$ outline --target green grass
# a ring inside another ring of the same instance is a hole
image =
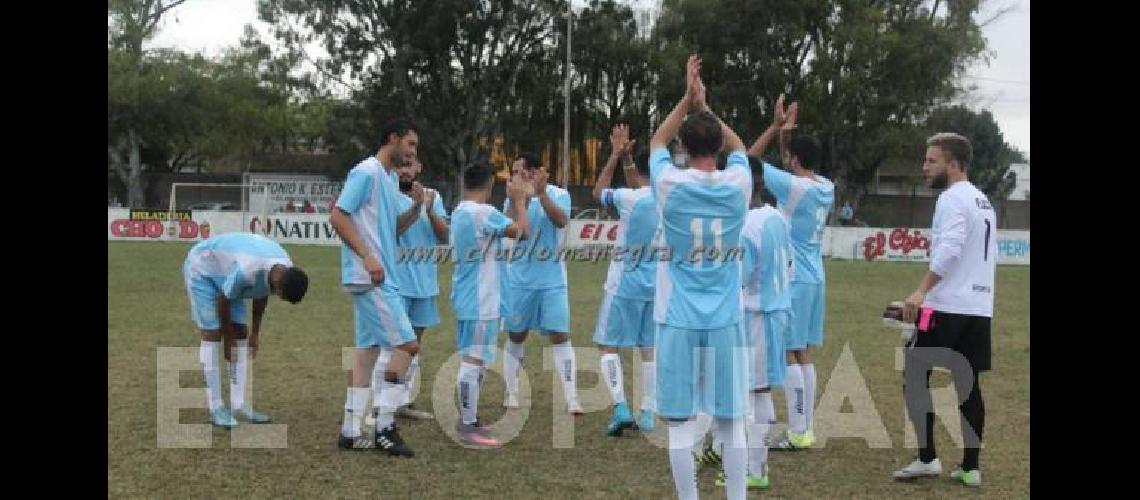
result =
[[[594,411],[573,421],[574,447],[561,449],[553,441],[570,429],[554,430],[552,402],[563,399],[543,361],[544,340],[532,334],[524,363],[532,388],[530,416],[518,436],[498,450],[466,450],[447,437],[436,422],[402,423],[401,432],[418,453],[414,460],[391,459],[374,452],[342,452],[335,447],[344,405],[345,373],[341,368],[341,349],[352,345],[352,310],[348,297],[338,289],[339,248],[288,246],[291,257],[311,275],[307,298],[296,307],[273,298],[267,311],[254,378],[254,398],[259,408],[288,426],[287,449],[243,449],[230,447],[229,431],[214,428],[212,449],[159,449],[157,435],[157,347],[197,347],[198,334],[189,317],[180,267],[189,245],[173,243],[108,242],[108,497],[404,497],[482,497],[671,498],[673,490],[666,451],[633,432],[618,440],[604,435],[609,411]],[[905,448],[900,373],[893,368],[898,333],[879,325],[883,306],[912,292],[925,267],[917,264],[828,261],[826,343],[816,357],[820,397],[844,345],[850,349],[894,447],[872,448],[858,438],[831,438],[823,449],[771,455],[771,496],[790,498],[956,497],[964,494],[998,498],[1029,497],[1029,267],[999,267],[993,338],[994,370],[982,378],[987,414],[985,450],[981,454],[986,483],[981,490],[967,490],[945,477],[909,484],[891,482],[890,472],[910,460],[916,451]],[[454,321],[446,298],[450,288],[450,267],[441,270],[441,325],[427,332],[422,349],[424,382],[416,406],[433,412],[431,386],[436,380],[454,385],[455,371],[439,369],[454,352]],[[572,334],[575,347],[589,347],[605,272],[605,263],[569,264]],[[501,418],[502,379],[489,372],[481,400],[481,418],[493,422]],[[946,475],[962,453],[939,424],[936,436]],[[636,358],[624,352],[627,394],[633,406],[639,401]],[[707,469],[699,477],[702,496],[720,498],[724,492],[713,485],[715,472]],[[182,424],[205,423],[206,409],[184,409],[179,416]],[[579,373],[578,385],[588,406],[587,391],[601,382],[595,373]],[[200,372],[186,371],[179,376],[181,387],[204,387]],[[776,393],[776,411],[785,422],[783,395]],[[666,430],[660,422],[654,439],[663,439]]]

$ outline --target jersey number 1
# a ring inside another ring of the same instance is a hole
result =
[[[816,244],[820,244],[823,236],[829,211],[827,207],[819,207],[816,211],[815,216],[817,224],[817,229],[812,238],[811,243]]]
[[[705,250],[703,242],[703,228],[705,219],[701,218],[692,218],[690,225],[690,229],[693,235],[693,250],[700,249],[700,253],[695,256],[695,267],[702,268],[705,255]],[[723,220],[720,218],[713,218],[710,223],[710,228],[714,241],[713,247],[716,251],[716,255],[719,256],[722,249],[723,225]]]
[[[986,230],[985,234],[984,249],[984,261],[988,261],[988,244],[991,234],[991,223],[989,219],[985,219]]]

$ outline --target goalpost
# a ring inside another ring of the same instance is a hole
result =
[[[241,228],[248,228],[254,217],[264,221],[273,212],[266,183],[211,183],[177,182],[171,184],[168,212],[168,220],[170,224],[177,224],[175,213],[179,210],[197,210],[241,212]]]

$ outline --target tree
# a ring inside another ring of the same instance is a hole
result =
[[[257,53],[233,48],[217,60],[170,50],[154,50],[145,54],[137,74],[116,63],[126,58],[122,52],[109,49],[109,146],[112,162],[125,182],[141,189],[144,185],[141,171],[175,171],[183,164],[209,162],[223,159],[246,161],[266,151],[287,151],[304,127],[313,128],[307,121],[321,121],[323,117],[321,108],[308,109],[291,103],[286,89],[262,83]],[[115,140],[124,130],[133,134],[140,149],[139,162],[128,170],[117,153]],[[144,206],[145,200],[137,197],[131,200],[132,206]]]
[[[647,130],[682,96],[684,58],[691,52],[702,54],[711,107],[748,140],[757,136],[771,120],[774,99],[782,92],[801,102],[801,130],[819,137],[825,150],[820,172],[834,179],[841,197],[862,194],[885,159],[922,143],[921,127],[932,109],[949,101],[961,91],[953,83],[969,65],[983,55],[985,42],[975,17],[981,1],[903,0],[882,3],[853,0],[664,0],[648,41],[629,7],[612,0],[593,0],[575,19],[571,105],[571,140],[604,135],[617,119]],[[393,116],[408,116],[421,125],[421,152],[428,173],[451,177],[461,165],[487,152],[493,138],[506,137],[503,150],[542,149],[560,141],[564,100],[566,0],[543,0],[539,2],[442,0],[428,2],[340,0],[311,1],[259,0],[260,18],[274,25],[274,35],[296,55],[309,43],[319,42],[330,56],[315,63],[327,78],[347,77],[360,83],[349,101],[330,103],[335,119],[325,134],[342,150],[375,150],[378,122]]]
[[[825,150],[820,172],[836,181],[838,193],[857,196],[864,191],[881,163],[909,141],[914,127],[923,121],[931,108],[950,99],[959,91],[952,82],[981,54],[986,44],[974,15],[978,11],[979,1],[948,2],[919,0],[884,2],[837,0],[750,2],[746,0],[665,0],[655,35],[665,54],[658,69],[662,82],[658,106],[668,110],[684,90],[680,73],[685,53],[693,50],[703,55],[710,105],[748,141],[771,121],[772,100],[784,91],[800,102],[800,130],[818,136]]]
[[[146,119],[147,105],[146,98],[153,95],[154,82],[145,80],[143,73],[143,42],[152,37],[162,16],[171,9],[185,2],[185,0],[108,0],[108,61],[109,161],[128,188],[128,206],[142,206],[145,202],[141,155],[143,140],[138,133]]]
[[[144,172],[177,171],[185,164],[215,164],[224,159],[248,165],[255,159],[271,151],[287,152],[304,145],[313,146],[326,131],[332,105],[323,98],[309,76],[292,74],[299,61],[295,56],[274,56],[249,27],[239,46],[226,50],[220,57],[213,59],[169,49],[142,50],[141,40],[153,35],[160,15],[182,2],[121,1],[109,3],[108,90],[108,152],[110,165],[128,188],[129,206],[146,207]]]
[[[360,104],[365,119],[354,135],[358,141],[374,149],[379,138],[373,136],[378,123],[395,116],[408,117],[422,126],[420,155],[428,172],[441,166],[445,175],[454,175],[462,165],[487,152],[480,141],[504,133],[505,122],[517,126],[549,122],[549,102],[551,75],[555,73],[550,47],[559,14],[565,10],[565,0],[546,0],[537,2],[444,0],[433,2],[334,0],[303,2],[259,0],[260,19],[274,25],[274,35],[294,51],[311,42],[320,41],[330,56],[317,63],[327,75],[345,75],[360,81],[362,86],[351,98]],[[534,141],[524,128],[522,141]]]
[[[1016,179],[1014,172],[1008,170],[1011,164],[1026,162],[1025,157],[1020,151],[1005,142],[1003,135],[991,112],[987,110],[975,112],[964,106],[954,106],[936,109],[925,122],[925,130],[930,134],[941,132],[952,132],[960,134],[970,140],[974,157],[968,169],[969,180],[992,199],[997,200],[1006,199],[1014,187]]]
[[[573,60],[576,76],[573,85],[581,94],[582,118],[586,126],[584,131],[590,135],[606,137],[614,124],[620,121],[631,125],[633,130],[649,136],[650,81],[649,40],[639,35],[638,24],[630,7],[608,0],[594,0],[576,16],[574,27]]]
[[[704,2],[689,0],[665,0],[654,32],[655,45],[658,50],[653,69],[659,77],[657,107],[663,114],[668,112],[684,92],[683,68],[688,54],[696,52],[702,56],[702,76],[705,82],[710,106],[747,141],[756,137],[770,122],[774,102],[780,93],[792,91],[802,78],[802,63],[814,47],[807,37],[807,23],[817,15],[811,8],[798,1],[780,0],[768,2],[751,2],[743,0],[715,0]]]

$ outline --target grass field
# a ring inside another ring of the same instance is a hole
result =
[[[666,451],[635,432],[617,440],[603,434],[610,412],[597,410],[555,429],[555,419],[567,421],[553,405],[562,405],[561,389],[543,363],[544,340],[532,334],[524,363],[532,387],[530,415],[517,437],[498,450],[465,450],[441,431],[439,421],[401,423],[401,433],[416,450],[415,459],[393,459],[374,452],[344,452],[335,447],[346,392],[341,350],[352,343],[352,312],[349,298],[338,289],[339,248],[287,246],[293,260],[310,274],[310,289],[303,303],[294,306],[273,298],[267,310],[253,384],[256,406],[287,426],[286,449],[231,448],[230,430],[214,429],[211,449],[158,448],[157,367],[158,347],[198,347],[198,335],[189,317],[180,266],[190,245],[174,243],[108,242],[108,485],[110,498],[202,497],[305,498],[327,497],[434,498],[672,498],[673,490]],[[890,438],[891,448],[873,448],[859,438],[831,438],[822,449],[771,455],[771,488],[762,495],[783,498],[892,498],[980,496],[994,498],[1021,498],[1029,496],[1029,267],[999,267],[993,337],[994,370],[982,377],[987,414],[985,446],[981,459],[985,483],[981,490],[968,490],[945,477],[962,456],[941,424],[937,425],[937,441],[945,476],[910,484],[893,483],[889,473],[911,459],[916,451],[905,448],[900,372],[895,370],[896,332],[879,325],[883,306],[912,292],[925,267],[917,264],[829,261],[828,272],[826,342],[817,356],[818,394],[821,399],[841,352],[849,348]],[[436,377],[454,387],[455,369],[439,369],[454,352],[454,321],[446,298],[450,288],[450,267],[441,268],[441,326],[427,332],[422,349],[423,384],[416,406],[433,412],[432,387]],[[576,347],[589,347],[605,272],[605,263],[569,263],[572,339]],[[501,417],[502,378],[489,372],[481,400],[480,417],[493,423]],[[578,374],[584,404],[605,405],[609,397],[595,372]],[[622,354],[630,406],[638,404],[637,359],[627,352]],[[699,480],[704,498],[723,498],[723,491],[714,485],[715,471],[705,469]],[[181,424],[204,424],[208,413],[203,409],[181,409]],[[181,388],[204,387],[200,371],[185,371],[179,376]],[[597,359],[579,353],[578,366],[597,366]],[[776,411],[785,422],[783,395],[776,393]],[[573,447],[555,448],[556,439],[563,443],[572,429]],[[664,440],[665,427],[660,423],[653,439]],[[936,377],[932,384],[948,385],[948,377]]]

